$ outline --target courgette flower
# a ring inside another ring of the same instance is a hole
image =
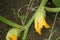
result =
[[[34,27],[36,31],[40,36],[42,33],[41,34],[43,26],[46,28],[50,28],[50,27],[46,21],[45,18],[46,17],[45,10],[42,8],[41,10],[37,10],[35,16],[34,20],[35,18],[34,23]]]
[[[17,38],[18,38],[20,34],[20,30],[16,28],[13,28],[9,30],[6,37],[6,40],[17,40]]]
[[[10,36],[10,40],[17,40],[17,39],[16,35],[12,34]]]

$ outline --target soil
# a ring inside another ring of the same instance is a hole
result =
[[[0,15],[3,16],[8,19],[16,23],[21,25],[21,20],[17,18],[13,15],[13,13],[11,9],[13,8],[16,9],[16,13],[19,8],[23,7],[22,10],[21,9],[21,14],[24,15],[25,15],[27,11],[26,7],[27,8],[27,6],[25,7],[22,6],[24,6],[28,4],[29,4],[30,0],[0,0]],[[28,40],[43,40],[48,38],[50,33],[50,30],[52,29],[47,29],[43,28],[42,33],[42,35],[37,34],[34,29],[33,27],[34,25],[33,24],[35,23],[32,23],[32,24],[29,31],[28,36]],[[8,31],[11,27],[8,25],[0,21],[0,40],[6,40],[5,37]],[[54,26],[55,26],[54,29],[55,30],[57,31],[53,34],[53,35],[51,39],[54,40],[56,40],[57,37],[60,37],[60,20],[57,18],[56,22]],[[48,23],[52,26],[54,20],[55,14],[55,13],[50,12],[46,12],[47,14],[46,13],[47,17],[46,19]],[[27,23],[35,11],[28,10],[30,11],[27,13],[29,13],[27,19],[26,23]],[[38,7],[41,1],[37,0],[38,1],[35,0],[34,5],[33,3],[33,8]],[[55,7],[55,6],[51,1],[52,0],[48,1],[48,3],[46,5],[50,7]],[[60,14],[58,14],[58,16],[59,18]],[[17,39],[20,40],[21,40],[21,38]],[[50,2],[50,5],[49,3]],[[23,34],[23,33],[22,32],[22,34]]]

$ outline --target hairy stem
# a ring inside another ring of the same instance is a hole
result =
[[[50,12],[60,12],[60,6],[59,8],[55,8],[45,7],[45,11],[46,10]]]
[[[22,31],[24,28],[24,27],[13,22],[1,16],[0,17],[0,21],[9,25],[10,26],[21,29]]]

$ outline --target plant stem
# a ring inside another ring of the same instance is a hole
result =
[[[34,17],[34,15],[27,24],[26,24],[23,36],[22,40],[26,40],[26,39],[28,32],[29,29],[31,24],[32,24]]]
[[[13,22],[1,16],[0,17],[0,21],[2,21],[2,22],[7,24],[13,27],[18,28],[22,30],[24,29],[24,27]]]
[[[46,10],[50,12],[60,12],[60,6],[59,8],[55,8],[45,7],[45,11]]]
[[[40,3],[40,7],[45,7],[45,6],[48,1],[49,0],[42,0],[41,5]]]
[[[59,37],[55,40],[60,40],[60,37]]]
[[[58,14],[58,12],[57,12],[55,17],[54,20],[51,30],[48,40],[51,40],[52,34],[54,34],[55,31],[53,31],[54,27]]]
[[[32,23],[34,19],[35,14],[37,14],[39,9],[39,12],[43,6],[44,7],[48,0],[42,0],[42,1],[39,7],[34,14],[27,24],[26,24],[24,33],[22,39],[22,40],[26,40],[26,39],[28,33],[28,29],[29,31],[30,26]]]

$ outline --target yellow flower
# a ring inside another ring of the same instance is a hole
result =
[[[34,27],[36,31],[40,36],[42,33],[41,34],[43,26],[46,28],[50,28],[50,27],[47,23],[45,19],[46,15],[44,9],[40,10],[37,10],[36,14],[35,15]]]
[[[17,37],[13,34],[10,35],[10,40],[17,40]]]
[[[20,32],[21,32],[19,29],[15,28],[11,28],[8,32],[6,36],[6,40],[18,40],[16,39],[20,36]]]
[[[50,28],[50,27],[46,22],[44,18],[40,18],[39,20],[35,21],[35,27],[34,27],[37,33],[39,33],[41,36],[41,31],[44,25],[45,28]]]

